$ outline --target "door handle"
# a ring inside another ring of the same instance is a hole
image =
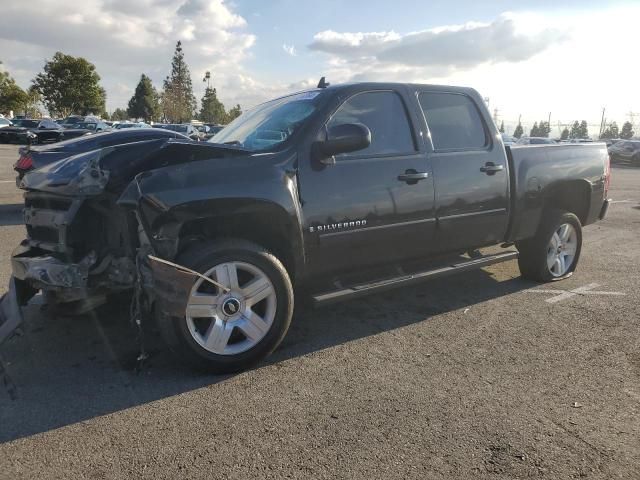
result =
[[[414,184],[421,180],[425,179],[429,177],[429,172],[418,172],[412,169],[407,169],[404,174],[401,174],[397,177],[399,181],[407,182],[409,184]]]
[[[480,171],[487,174],[488,175],[493,175],[497,172],[505,170],[503,165],[497,165],[492,162],[487,162],[484,166],[480,168]]]

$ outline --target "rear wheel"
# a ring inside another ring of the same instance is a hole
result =
[[[516,245],[520,253],[518,262],[522,276],[529,279],[541,282],[548,282],[567,278],[575,271],[580,256],[582,243],[582,230],[580,221],[573,213],[557,210],[550,210],[545,214],[546,218],[542,223],[535,237],[517,243]]]
[[[194,366],[217,373],[229,373],[247,368],[270,354],[279,344],[284,337],[290,324],[294,303],[293,290],[288,274],[280,261],[264,248],[249,242],[238,240],[210,245],[196,244],[178,258],[177,262],[201,273],[226,287],[228,292],[199,278],[193,285],[184,315],[178,318],[159,314],[160,329],[172,350],[182,359]]]

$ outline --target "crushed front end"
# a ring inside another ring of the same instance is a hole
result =
[[[134,218],[116,205],[117,195],[104,190],[110,174],[101,168],[100,161],[105,152],[101,150],[78,156],[82,158],[56,164],[51,168],[30,172],[22,181],[21,188],[26,189],[24,215],[27,237],[13,252],[11,257],[12,275],[9,290],[0,303],[0,344],[8,337],[21,321],[20,306],[25,305],[38,291],[42,291],[48,303],[63,304],[77,312],[94,307],[106,300],[106,294],[131,289],[135,280],[135,256],[137,224]]]

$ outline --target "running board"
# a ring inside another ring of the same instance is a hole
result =
[[[442,277],[453,274],[477,269],[494,264],[516,259],[518,256],[518,251],[510,251],[497,254],[483,256],[478,258],[473,258],[468,261],[460,262],[431,270],[409,274],[376,282],[357,285],[340,290],[332,291],[312,296],[313,302],[315,306],[325,305],[343,300],[355,298],[402,286],[407,286],[427,280]]]

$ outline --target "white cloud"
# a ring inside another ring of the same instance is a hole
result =
[[[297,53],[294,45],[283,44],[282,47],[283,49],[288,55],[293,56],[297,56]]]
[[[325,52],[343,58],[364,60],[390,64],[419,67],[469,68],[483,63],[514,62],[526,60],[564,38],[560,30],[548,29],[529,34],[518,33],[513,19],[503,15],[492,22],[487,24],[471,23],[458,26],[443,27],[400,35],[395,32],[341,33],[330,31],[318,32],[309,46],[310,49]]]
[[[28,86],[32,78],[42,69],[45,60],[58,51],[87,58],[94,63],[106,89],[108,109],[125,106],[141,74],[145,73],[151,77],[156,87],[161,88],[164,77],[169,73],[172,54],[177,40],[182,40],[186,60],[191,70],[196,96],[200,97],[204,88],[199,80],[207,70],[212,71],[214,84],[229,86],[220,90],[222,100],[228,103],[245,103],[245,99],[254,93],[236,87],[230,79],[237,75],[247,75],[242,66],[257,38],[247,30],[247,22],[223,0],[88,0],[80,2],[62,2],[58,0],[31,0],[27,2],[3,2],[0,18],[0,57],[6,67],[23,87]],[[122,85],[129,85],[129,92],[123,90]]]
[[[341,33],[330,30],[317,33],[309,47],[311,49],[344,56],[366,56],[370,55],[374,56],[385,48],[401,40],[402,36],[392,31],[388,32],[348,33]]]
[[[324,55],[325,65],[323,72],[332,83],[351,81],[390,81],[462,85],[474,87],[491,100],[491,109],[499,108],[498,116],[509,126],[514,126],[520,113],[528,127],[552,113],[552,125],[584,118],[593,123],[592,132],[596,134],[602,107],[607,106],[607,117],[620,123],[626,120],[626,111],[640,109],[640,97],[634,76],[620,71],[619,66],[630,65],[630,54],[637,51],[636,19],[640,17],[640,5],[630,5],[625,7],[576,11],[566,14],[505,13],[490,23],[472,22],[403,34],[392,31],[347,33],[323,31],[314,36],[309,48]]]

